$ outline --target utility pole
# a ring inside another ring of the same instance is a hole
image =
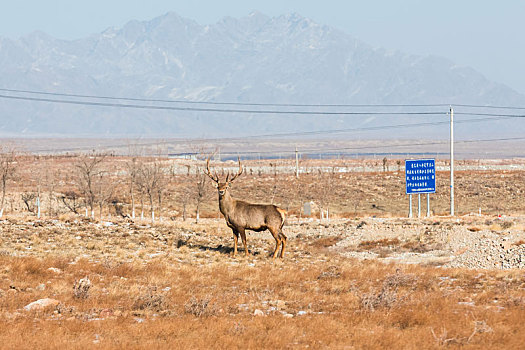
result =
[[[299,169],[298,154],[298,150],[296,145],[295,150],[296,167],[296,177],[298,180],[299,176]]]
[[[450,215],[454,217],[454,132],[453,113],[453,109],[454,108],[450,107]]]

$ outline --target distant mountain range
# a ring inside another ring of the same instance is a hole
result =
[[[447,59],[433,56],[418,56],[372,47],[336,29],[320,24],[296,14],[271,17],[256,12],[239,19],[227,17],[215,24],[204,26],[171,12],[146,22],[131,21],[119,29],[112,28],[89,37],[71,41],[59,40],[39,31],[16,40],[0,38],[0,88],[67,94],[134,98],[139,100],[98,99],[56,95],[38,95],[0,91],[0,95],[125,105],[177,107],[181,110],[113,107],[29,101],[0,98],[0,136],[98,136],[221,137],[351,128],[368,128],[386,125],[447,121],[446,115],[397,115],[307,114],[312,112],[431,111],[447,112],[448,106],[428,107],[294,107],[289,104],[396,104],[436,104],[525,105],[525,97],[504,85],[489,81],[483,75],[468,67],[459,67]],[[465,123],[459,130],[474,135],[493,135],[495,131],[505,135],[524,134],[524,123],[500,118],[491,122]],[[434,137],[446,136],[446,125],[429,128],[393,130],[386,128],[349,137],[383,137],[420,135]],[[303,114],[272,114],[249,112],[231,112],[238,109],[291,111],[300,109]],[[206,104],[144,101],[143,99],[213,102],[219,104]],[[221,102],[247,103],[252,105],[228,105]],[[212,111],[194,111],[195,107]],[[277,106],[268,106],[263,104],[282,104]]]

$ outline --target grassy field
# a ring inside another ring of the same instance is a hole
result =
[[[273,246],[269,234],[251,235],[248,241],[252,257],[231,257],[232,236],[223,225],[210,220],[198,225],[182,222],[156,225],[121,223],[112,227],[89,221],[44,221],[39,224],[25,219],[3,223],[0,256],[0,339],[3,348],[178,348],[405,348],[522,348],[525,338],[521,323],[525,314],[525,276],[522,270],[483,270],[449,269],[428,265],[385,264],[376,260],[359,260],[343,257],[332,247],[337,241],[318,234],[290,236],[288,253],[283,260],[272,261],[267,255]],[[30,302],[51,297],[55,302],[41,309],[24,310]],[[89,287],[81,287],[80,279],[89,279]]]
[[[0,222],[0,348],[41,348],[254,348],[415,349],[452,348],[521,349],[525,343],[525,334],[521,323],[525,317],[525,274],[522,269],[482,270],[447,268],[431,263],[411,264],[385,263],[376,259],[360,260],[345,256],[346,247],[338,245],[342,237],[353,237],[362,223],[372,216],[393,217],[406,215],[406,204],[401,173],[396,171],[328,173],[310,172],[295,180],[293,174],[248,172],[236,181],[232,195],[256,201],[274,202],[287,209],[292,218],[284,230],[289,238],[285,259],[274,261],[267,256],[274,246],[269,233],[249,234],[248,241],[251,257],[232,257],[232,234],[218,217],[216,193],[209,183],[201,205],[203,219],[196,223],[194,218],[196,174],[167,174],[161,213],[164,220],[154,222],[119,217],[108,200],[94,219],[71,213],[61,204],[60,194],[75,188],[74,158],[22,159],[17,178],[10,183],[5,217]],[[473,231],[485,230],[502,235],[508,234],[497,221],[498,215],[524,214],[522,194],[525,189],[523,171],[460,171],[457,176],[457,207],[461,213],[476,212],[480,206],[487,215],[475,223],[461,223],[463,219],[439,218],[434,221],[415,220],[394,225],[377,221],[378,237],[357,243],[352,249],[359,251],[376,251],[392,246],[412,252],[420,251],[423,244],[448,239],[461,224]],[[106,179],[118,184],[114,192],[128,214],[130,210],[124,171],[126,159],[108,159]],[[303,218],[300,207],[308,199],[329,208],[334,216],[342,218],[337,225]],[[36,189],[39,180],[45,216],[40,220],[28,212],[20,198],[21,194]],[[446,182],[442,180],[432,203],[437,213],[446,213],[448,202]],[[46,298],[52,299],[46,307],[32,307],[29,303]],[[396,226],[413,235],[410,241],[396,234]],[[511,226],[514,235],[523,233],[522,223]],[[187,199],[188,220],[182,221],[183,204]],[[447,228],[448,237],[431,227]],[[379,232],[388,233],[388,238],[379,237]]]

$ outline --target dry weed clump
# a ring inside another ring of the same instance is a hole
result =
[[[88,276],[85,277],[76,281],[73,287],[73,296],[78,299],[86,299],[89,297],[89,293],[91,286],[91,282],[88,277]]]
[[[201,299],[197,298],[193,296],[185,303],[184,308],[185,313],[192,315],[196,317],[206,317],[213,316],[217,315],[219,311],[216,305],[211,303],[211,297],[207,296]]]
[[[418,277],[412,274],[405,274],[398,271],[394,274],[388,275],[384,280],[380,291],[371,291],[373,292],[363,294],[360,299],[362,309],[369,311],[374,311],[378,309],[386,308],[389,309],[395,306],[400,306],[405,299],[407,295],[399,296],[399,289],[402,287],[410,287],[410,290],[414,290],[418,281]]]
[[[364,310],[369,311],[374,311],[380,308],[391,308],[399,301],[397,293],[395,289],[388,286],[383,286],[380,292],[375,292],[367,293],[361,296],[361,306]]]
[[[501,226],[503,230],[504,229],[506,230],[512,227],[513,226],[513,222],[511,221],[504,221]]]
[[[450,336],[446,328],[444,327],[442,328],[440,333],[437,336],[433,328],[431,328],[431,333],[438,346],[446,346],[453,345],[464,346],[472,342],[474,338],[477,334],[490,333],[494,332],[492,328],[487,325],[486,321],[482,320],[481,321],[473,320],[474,328],[471,334],[467,336]]]
[[[339,268],[336,266],[329,266],[326,270],[321,272],[318,276],[317,278],[320,279],[333,279],[338,278],[342,275],[341,274],[340,268]]]
[[[153,311],[157,312],[164,311],[169,309],[169,304],[166,297],[165,292],[160,292],[157,286],[148,286],[145,291],[138,295],[133,303],[132,310],[140,310]]]
[[[397,238],[384,238],[379,240],[363,241],[359,243],[358,248],[361,250],[372,250],[376,248],[386,247],[390,247],[395,246],[400,244],[400,240]]]

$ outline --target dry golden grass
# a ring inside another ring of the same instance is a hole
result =
[[[3,324],[0,339],[4,347],[83,348],[97,344],[104,348],[123,347],[127,348],[144,347],[225,348],[338,347],[379,348],[390,346],[396,348],[436,348],[442,345],[476,347],[503,346],[508,349],[521,347],[520,324],[524,309],[523,290],[508,295],[502,294],[498,276],[486,275],[483,295],[475,295],[477,281],[461,272],[444,283],[442,271],[412,267],[402,268],[374,263],[365,265],[361,263],[337,261],[339,273],[321,277],[331,267],[324,264],[305,268],[263,262],[256,268],[236,266],[233,272],[221,265],[175,267],[158,262],[140,267],[130,267],[123,273],[129,277],[125,280],[113,270],[96,264],[80,263],[76,266],[65,268],[64,275],[87,274],[93,276],[97,288],[86,301],[72,298],[71,279],[64,285],[52,289],[53,296],[63,302],[58,308],[38,313],[16,312],[29,301],[49,294],[25,289],[2,298]],[[27,258],[1,261],[27,283],[37,283],[50,277],[41,273],[54,262]],[[266,316],[252,316],[255,309],[263,310]],[[156,277],[166,282],[162,285],[152,282]],[[296,316],[292,318],[284,317],[281,311]],[[475,328],[482,323],[484,328]],[[51,278],[53,286],[56,278]]]
[[[524,340],[521,324],[525,313],[525,277],[522,271],[477,271],[391,264],[342,258],[327,248],[339,242],[337,238],[321,238],[304,243],[290,240],[290,252],[284,260],[273,261],[262,255],[232,258],[229,249],[215,248],[210,239],[215,235],[231,238],[228,232],[204,222],[189,236],[183,235],[191,226],[184,223],[155,227],[155,234],[146,226],[130,225],[131,235],[112,227],[113,237],[88,228],[94,224],[71,225],[61,232],[41,228],[31,233],[22,230],[24,222],[18,221],[2,239],[3,252],[0,256],[0,339],[3,348],[229,348],[386,348],[421,349],[446,347],[457,348],[521,348]],[[36,311],[25,311],[24,306],[43,297],[59,300],[58,306]],[[408,242],[390,239],[366,242],[368,248],[401,247]],[[83,293],[74,288],[85,276],[92,282],[89,290]],[[30,240],[33,247],[29,255],[21,256]],[[62,249],[49,250],[49,238]],[[7,245],[21,239],[24,245]],[[90,250],[89,243],[101,248]]]
[[[358,247],[363,250],[369,250],[380,247],[388,247],[398,245],[401,241],[397,238],[383,238],[383,239],[371,241],[364,241],[360,242]]]

